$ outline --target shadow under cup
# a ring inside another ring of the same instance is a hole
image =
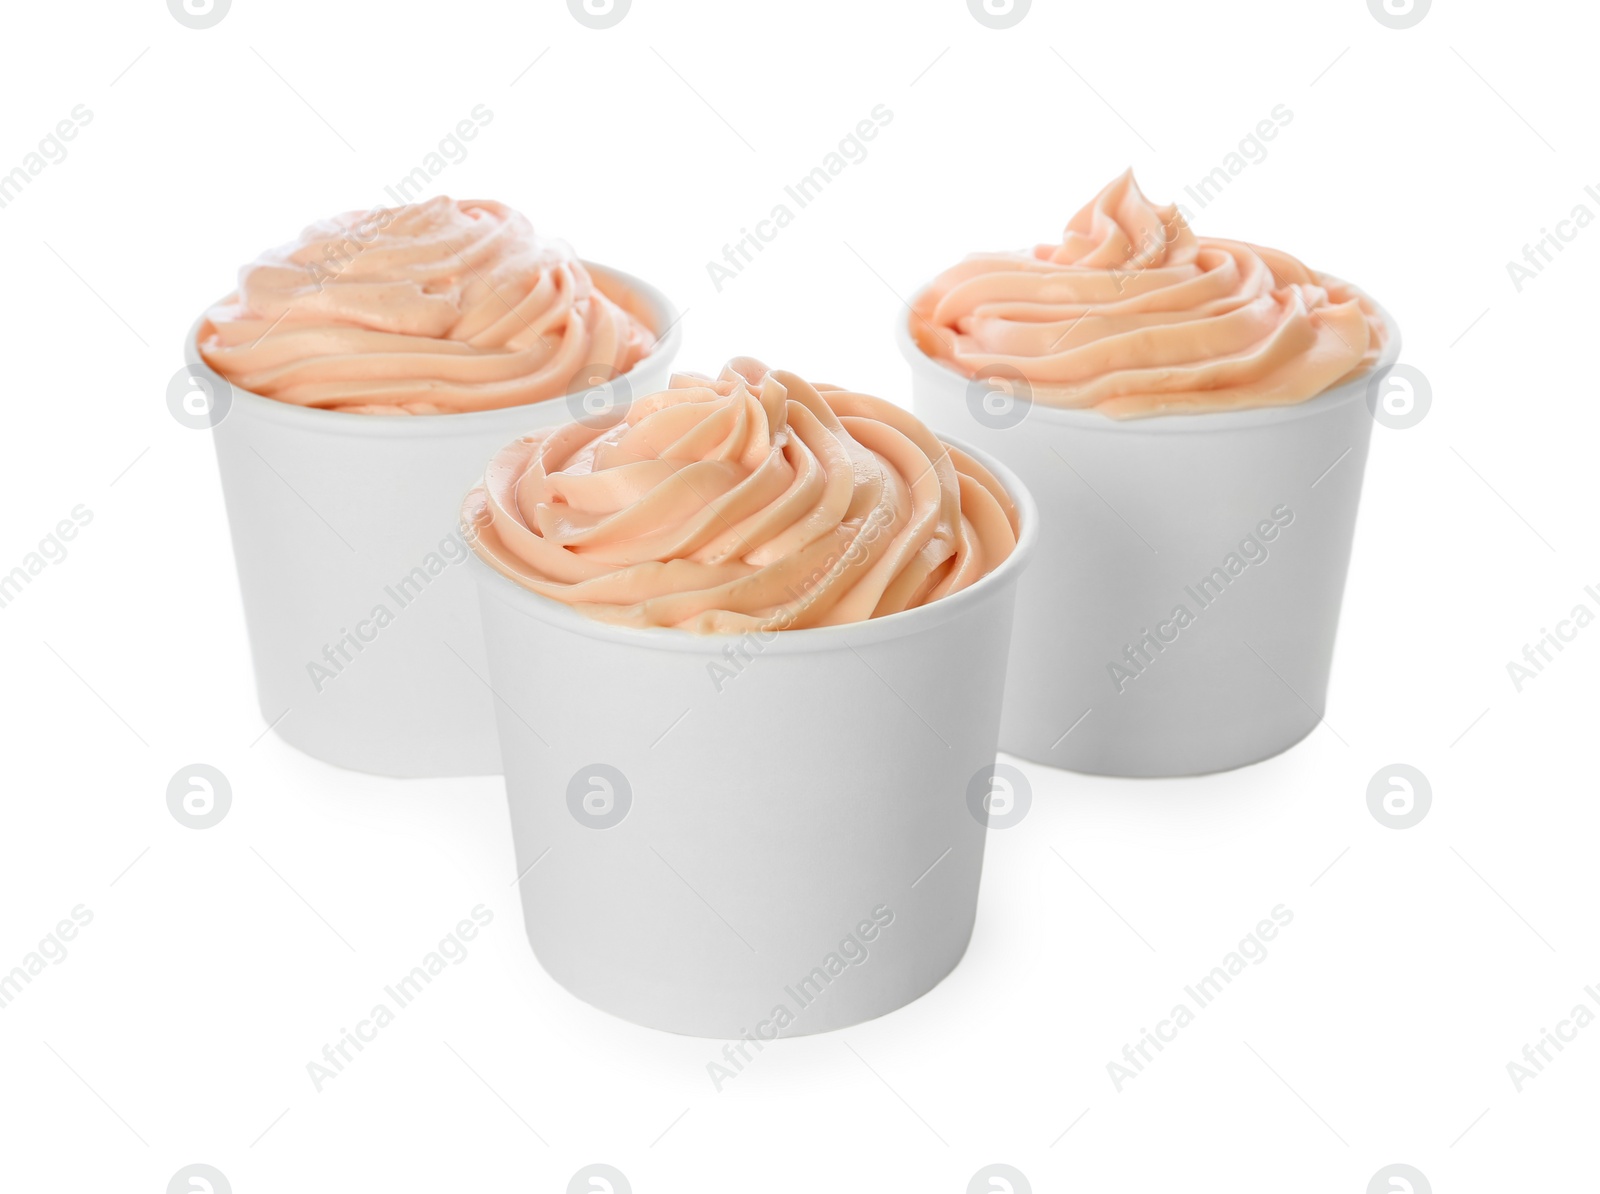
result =
[[[189,370],[229,399],[211,427],[240,582],[261,713],[282,739],[318,760],[381,776],[414,777],[500,774],[500,757],[475,587],[466,563],[471,551],[458,526],[461,501],[497,450],[522,434],[575,419],[568,397],[459,415],[362,415],[302,407],[231,387],[200,358],[197,343],[203,316],[185,342]],[[585,263],[600,287],[662,337],[651,354],[611,386],[618,397],[638,397],[665,388],[681,335],[671,303],[654,288],[624,273]],[[570,397],[580,403],[595,390]]]
[[[966,438],[1010,466],[1034,495],[1042,517],[1039,557],[1020,586],[1000,748],[1030,760],[1085,773],[1134,777],[1184,776],[1236,768],[1280,753],[1310,733],[1321,720],[1373,418],[1368,388],[1394,365],[1400,345],[1398,328],[1384,312],[1390,339],[1373,369],[1302,404],[1237,411],[1116,420],[1091,409],[1069,410],[1016,400],[929,357],[918,346],[903,315],[896,322],[896,340],[913,371],[913,411],[936,433]]]
[[[524,588],[474,556],[498,711],[519,887],[529,939],[542,968],[579,999],[634,1023],[690,1035],[759,1041],[833,1030],[888,1013],[929,991],[961,961],[974,925],[1017,580],[1034,553],[1038,520],[1031,500],[1010,471],[974,450],[1017,503],[1022,526],[1016,551],[996,569],[966,589],[914,609],[848,625],[729,636],[611,626]]]

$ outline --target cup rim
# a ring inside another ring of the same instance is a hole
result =
[[[1280,423],[1292,419],[1310,417],[1359,397],[1364,398],[1373,381],[1383,375],[1396,363],[1401,347],[1401,331],[1391,313],[1363,290],[1325,271],[1321,276],[1368,299],[1382,319],[1390,336],[1378,359],[1361,372],[1301,402],[1226,411],[1170,412],[1158,415],[1119,419],[1102,413],[1094,407],[1066,408],[1030,401],[1024,421],[1036,417],[1080,431],[1141,435],[1222,432]],[[914,371],[971,384],[973,379],[923,351],[910,332],[916,304],[933,283],[923,285],[895,317],[895,343]]]
[[[529,411],[548,407],[552,403],[566,403],[573,394],[562,394],[534,402],[474,411],[421,415],[360,414],[284,402],[249,390],[230,381],[210,366],[199,352],[198,337],[209,316],[203,311],[188,331],[183,354],[188,367],[214,384],[225,385],[233,400],[256,416],[336,434],[401,437],[482,433],[504,423],[509,429],[520,425]],[[644,311],[634,311],[658,337],[654,348],[621,377],[632,381],[646,372],[671,366],[682,340],[681,314],[661,290],[625,271],[579,259],[591,274],[641,298]]]
[[[963,590],[912,609],[840,625],[771,631],[762,648],[763,654],[821,653],[906,638],[952,620],[1013,581],[1032,561],[1039,535],[1039,513],[1033,496],[1013,471],[989,454],[953,437],[938,436],[941,442],[967,453],[991,472],[1017,505],[1020,529],[1015,549],[1000,565]],[[723,646],[752,632],[733,634],[700,633],[676,627],[632,627],[599,621],[560,601],[531,591],[493,567],[473,548],[471,561],[484,592],[551,626],[595,639],[642,648],[722,657]],[[460,527],[470,546],[477,536],[464,522]]]

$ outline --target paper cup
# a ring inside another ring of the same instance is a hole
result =
[[[965,590],[918,608],[857,624],[732,637],[611,626],[526,590],[474,557],[497,705],[521,894],[529,940],[544,970],[581,1000],[629,1021],[682,1034],[759,1041],[837,1029],[888,1013],[931,990],[962,958],[973,927],[989,809],[994,762],[1015,588],[1038,537],[1034,504],[1010,472],[974,451],[1018,502],[1020,545],[998,569]]]
[[[1230,769],[1276,755],[1306,736],[1321,720],[1373,416],[1368,403],[1399,354],[1399,331],[1385,313],[1391,339],[1369,373],[1301,404],[1241,411],[1116,420],[1092,410],[1067,410],[1021,401],[926,356],[911,337],[908,318],[897,318],[896,339],[912,370],[914,411],[937,434],[963,437],[1012,467],[1041,509],[1039,557],[1020,587],[1000,745],[1008,754],[1080,772],[1118,776],[1184,776]]]
[[[498,774],[499,754],[474,584],[464,563],[471,553],[459,530],[459,504],[491,456],[508,441],[537,428],[567,422],[590,392],[530,404],[471,413],[416,416],[361,415],[301,407],[228,386],[198,355],[201,318],[185,344],[189,371],[223,398],[209,413],[239,575],[262,715],[282,739],[317,759],[358,771],[401,777]],[[659,291],[623,273],[588,264],[598,283],[663,337],[651,355],[608,388],[611,393],[638,396],[664,388],[680,339],[675,310]]]

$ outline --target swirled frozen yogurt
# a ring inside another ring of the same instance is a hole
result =
[[[1114,181],[1071,219],[1059,244],[1040,245],[1032,251],[976,254],[940,275],[914,302],[910,330],[921,351],[969,377],[1020,378],[1034,401],[1058,407],[1089,408],[1120,418],[1285,405],[1304,401],[1364,370],[1376,360],[1389,333],[1373,302],[1352,287],[1314,271],[1285,253],[1237,241],[1196,237],[1175,206],[1155,207],[1143,196],[1129,171]]]
[[[885,400],[805,380],[748,358],[734,358],[716,378],[678,374],[667,390],[634,401],[623,419],[608,429],[573,423],[520,438],[498,454],[466,501],[463,518],[480,556],[510,579],[604,621],[642,627],[678,627],[706,634],[798,628],[862,621],[927,604],[969,586],[1004,561],[1017,545],[1018,511],[1009,495],[983,465],[940,441],[911,414]]]
[[[210,311],[199,332],[199,348],[206,362],[237,386],[287,403],[363,414],[428,414],[459,413],[538,402],[623,373],[649,353],[657,338],[636,312],[643,309],[638,299],[609,280],[602,286],[562,242],[540,239],[524,216],[499,203],[437,197],[420,204],[349,213],[311,225],[296,239],[241,268],[237,293]]]

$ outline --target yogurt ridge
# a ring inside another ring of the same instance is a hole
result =
[[[1195,236],[1175,205],[1158,208],[1143,196],[1129,170],[1107,186],[1069,221],[1061,242],[1022,252],[976,254],[940,275],[912,303],[911,332],[921,351],[969,377],[994,377],[1003,388],[1024,388],[1034,402],[1065,408],[1092,408],[1116,418],[1244,409],[1300,403],[1361,373],[1376,361],[1390,333],[1375,304],[1357,289],[1309,268],[1285,253],[1246,242]]]
[[[639,627],[676,627],[713,635],[858,622],[927,604],[967,587],[998,566],[1016,548],[1018,509],[995,477],[974,459],[940,441],[910,413],[882,399],[805,380],[743,356],[730,361],[717,378],[676,374],[669,389],[635,401],[621,421],[608,428],[572,423],[519,438],[496,456],[464,505],[463,521],[481,558],[514,581],[603,621]]]
[[[417,205],[345,214],[308,226],[297,240],[267,252],[240,270],[238,292],[209,311],[199,334],[199,351],[209,364],[236,386],[286,403],[361,414],[446,414],[492,409],[541,401],[624,374],[652,350],[657,337],[636,313],[638,298],[607,281],[608,294],[564,243],[539,238],[522,214],[493,201],[455,201],[441,195]]]

